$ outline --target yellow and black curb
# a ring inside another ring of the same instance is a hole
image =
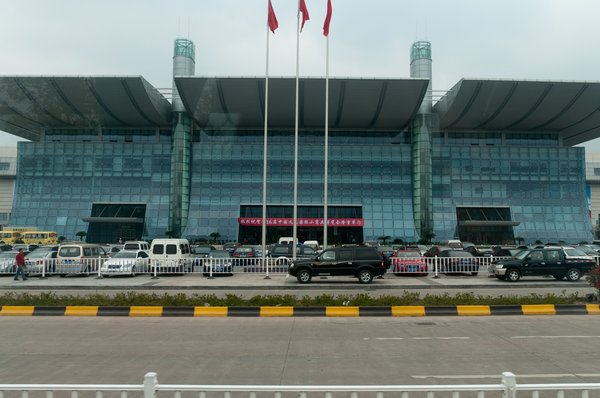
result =
[[[568,305],[538,304],[536,305],[481,305],[449,306],[385,306],[375,307],[341,306],[306,307],[276,306],[245,307],[233,306],[229,307],[193,306],[78,306],[0,306],[0,316],[116,316],[139,317],[357,317],[380,316],[405,317],[434,316],[484,316],[507,315],[600,315],[600,306],[596,304]]]

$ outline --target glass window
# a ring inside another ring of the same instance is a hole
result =
[[[177,245],[175,244],[167,244],[166,247],[166,254],[177,254]]]

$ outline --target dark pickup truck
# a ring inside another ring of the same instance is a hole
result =
[[[562,248],[545,248],[543,249],[534,249],[524,250],[518,253],[515,257],[503,260],[499,260],[491,265],[493,273],[498,279],[512,282],[516,282],[523,276],[541,276],[550,275],[559,280],[566,279],[573,282],[579,280],[583,274],[588,273],[596,264],[593,259],[579,258],[575,258],[567,256]]]

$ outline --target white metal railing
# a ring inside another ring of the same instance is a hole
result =
[[[22,398],[28,398],[30,392],[45,392],[46,397],[51,398],[55,392],[70,392],[71,398],[79,398],[79,393],[95,392],[97,398],[102,398],[104,392],[120,392],[120,398],[127,398],[130,392],[137,397],[142,391],[144,398],[156,398],[159,393],[166,393],[176,398],[181,398],[183,392],[195,393],[195,397],[206,398],[207,394],[229,398],[234,392],[243,397],[256,398],[259,392],[263,396],[281,398],[283,393],[292,393],[300,398],[317,397],[332,398],[334,393],[346,393],[352,398],[357,398],[359,394],[378,398],[393,397],[408,398],[418,396],[435,397],[437,393],[450,393],[453,398],[470,397],[476,394],[477,398],[493,397],[516,398],[520,392],[528,392],[528,396],[539,397],[542,390],[548,397],[565,398],[565,392],[571,392],[571,396],[583,398],[596,397],[600,392],[600,383],[540,384],[518,384],[515,374],[506,371],[499,376],[500,382],[496,384],[425,385],[174,385],[158,384],[157,373],[149,372],[144,377],[143,384],[117,385],[73,384],[0,384],[0,398],[4,397],[5,392],[19,392]]]
[[[147,258],[113,258],[56,259],[28,260],[26,271],[29,275],[45,277],[55,275],[65,276],[80,275],[103,277],[115,275],[127,275],[148,274],[155,276],[170,274],[202,274],[209,277],[221,275],[242,274],[287,274],[291,259],[283,257],[271,258],[212,258],[196,257],[183,259],[165,260],[151,260]],[[494,262],[509,257],[466,257],[456,258],[434,257],[392,257],[389,261],[388,273],[399,275],[436,277],[442,274],[462,274],[475,276],[480,273],[487,275],[493,268]],[[0,275],[15,274],[15,266],[14,262],[0,262]],[[600,264],[600,257],[596,257],[596,262]]]

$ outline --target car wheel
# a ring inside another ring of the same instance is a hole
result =
[[[569,269],[566,274],[566,277],[568,281],[573,282],[577,281],[581,278],[581,274],[580,270],[573,268],[571,269]]]
[[[371,271],[367,270],[361,270],[358,275],[359,282],[363,284],[368,284],[372,282],[373,278]]]
[[[553,276],[556,280],[560,280],[564,279],[564,276],[560,275],[553,275]]]
[[[517,269],[509,269],[506,273],[506,280],[511,282],[515,282],[519,280],[521,276],[520,273]]]
[[[309,283],[312,277],[311,273],[307,270],[305,269],[303,269],[299,271],[297,275],[297,280],[301,283]]]

